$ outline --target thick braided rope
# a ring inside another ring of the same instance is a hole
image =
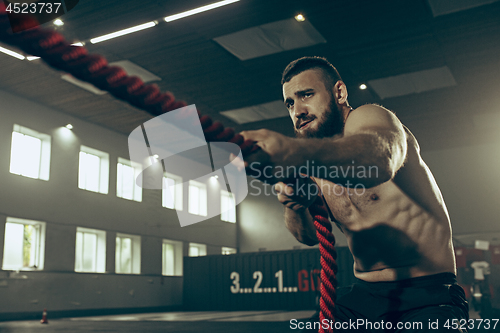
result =
[[[336,274],[338,269],[336,261],[337,255],[335,247],[335,239],[332,233],[332,227],[328,217],[328,213],[324,204],[320,196],[318,196],[315,202],[308,208],[313,218],[317,237],[319,241],[319,247],[321,255],[321,285],[320,292],[321,296],[320,301],[320,333],[328,332],[329,333],[333,332],[331,328],[334,321],[334,315],[337,283]],[[328,320],[328,327],[325,331],[323,327],[324,319]]]
[[[77,78],[90,83],[102,90],[108,91],[114,96],[153,115],[159,115],[187,105],[184,101],[177,101],[172,93],[168,92],[162,93],[155,84],[146,85],[139,77],[130,77],[123,69],[113,66],[108,66],[107,60],[99,55],[89,54],[84,47],[72,46],[58,33],[51,30],[39,28],[36,20],[30,16],[26,15],[11,16],[10,22],[6,13],[4,3],[0,1],[0,40],[14,46],[18,47],[26,53],[39,57],[54,68],[68,72]],[[317,202],[310,209],[317,231],[317,235],[320,242],[321,262],[322,269],[321,276],[321,309],[320,318],[333,320],[336,280],[335,275],[337,270],[336,261],[335,240],[331,231],[331,225],[327,218],[328,214],[319,197]],[[250,140],[245,140],[240,134],[235,134],[233,129],[224,127],[220,122],[213,122],[209,116],[203,116],[199,114],[202,127],[207,142],[221,141],[234,143],[239,146],[244,156],[259,148]],[[11,24],[15,26],[18,33],[12,33]]]

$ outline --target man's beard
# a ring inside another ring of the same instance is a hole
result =
[[[317,129],[313,129],[307,128],[303,130],[295,129],[296,137],[301,138],[323,138],[332,137],[339,134],[343,134],[344,122],[342,113],[340,109],[334,101],[333,95],[331,98],[329,105],[329,110],[323,113],[320,119],[313,115],[303,118],[301,122],[317,119]]]

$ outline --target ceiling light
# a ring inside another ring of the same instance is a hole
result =
[[[83,47],[84,45],[84,43],[82,42],[77,42],[70,45],[74,46],[78,46]]]
[[[29,61],[31,61],[35,60],[40,59],[40,57],[34,56],[28,56],[25,58]]]
[[[107,40],[118,37],[135,32],[139,31],[156,26],[157,22],[156,21],[152,21],[147,23],[129,28],[105,35],[95,38],[94,38],[89,41],[93,44],[94,44]]]
[[[295,16],[295,19],[300,22],[305,21],[305,17],[301,14],[299,14]]]
[[[73,125],[71,124],[67,124],[65,127],[70,130],[73,129]]]
[[[362,90],[368,89],[367,88],[366,84],[362,84],[358,87]]]
[[[216,176],[212,176],[213,179],[218,179],[218,175],[214,175]]]
[[[16,58],[20,60],[24,60],[26,58],[23,55],[18,53],[2,47],[0,45],[0,52],[2,52],[6,54]]]
[[[225,0],[197,8],[177,14],[165,17],[164,19],[166,22],[170,22],[179,19],[189,16],[193,15],[213,9],[239,1],[240,0]]]
[[[156,154],[152,156],[156,159],[160,158],[159,157],[159,156],[160,155]]]
[[[59,26],[63,26],[64,24],[64,22],[60,19],[56,19],[53,23],[55,24],[53,25]]]

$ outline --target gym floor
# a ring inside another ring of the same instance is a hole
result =
[[[313,315],[315,311],[245,311],[223,312],[208,312],[176,312],[120,315],[56,319],[51,320],[49,312],[49,324],[42,325],[39,320],[4,322],[0,324],[0,333],[27,333],[36,332],[79,333],[96,332],[119,333],[137,332],[142,333],[189,333],[193,332],[216,333],[224,332],[229,333],[282,333],[299,332],[290,328],[290,320],[308,318]],[[469,318],[480,318],[477,312],[471,310]],[[492,332],[495,330],[472,330],[471,332]]]
[[[6,322],[0,323],[0,333],[56,332],[61,333],[73,333],[96,332],[119,333],[137,332],[142,333],[189,333],[193,332],[216,333],[224,332],[229,333],[253,333],[257,332],[264,333],[290,333],[290,320],[308,318],[313,315],[315,311],[297,311],[293,312],[277,311],[243,311],[241,312],[180,312],[137,314],[57,319],[51,320],[48,315],[49,324],[42,325],[39,320]]]

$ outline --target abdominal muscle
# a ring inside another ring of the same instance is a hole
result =
[[[447,272],[456,273],[454,253],[451,238],[451,227],[448,219],[437,219],[411,200],[392,180],[373,188],[365,189],[363,193],[352,190],[322,179],[312,179],[320,186],[326,203],[331,211],[332,219],[344,233],[354,259],[354,275],[359,279],[371,282],[392,281]]]

